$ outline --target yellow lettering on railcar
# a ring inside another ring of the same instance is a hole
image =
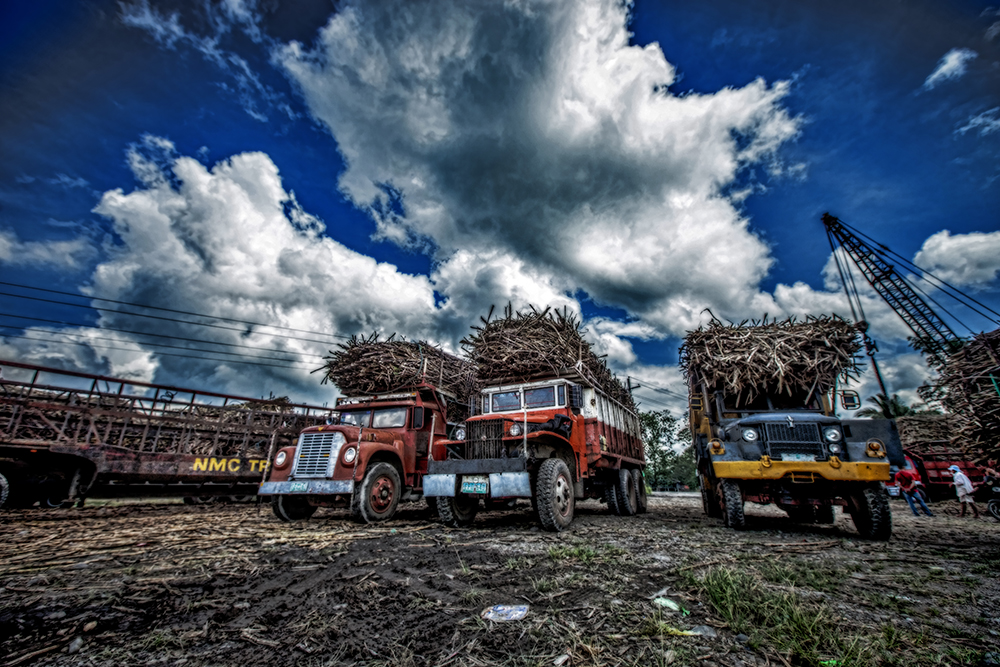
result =
[[[193,467],[193,472],[202,472],[207,471],[207,468],[209,460],[208,458],[196,458]]]
[[[226,472],[226,459],[222,459],[212,458],[209,464],[209,471],[212,472],[218,471],[221,472]]]
[[[192,472],[218,472],[239,473],[242,469],[243,461],[239,458],[196,457],[192,466]],[[267,461],[263,459],[248,459],[250,472],[263,472],[267,467]]]

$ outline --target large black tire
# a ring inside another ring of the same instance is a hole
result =
[[[187,496],[182,499],[184,504],[189,505],[200,505],[209,504],[215,502],[215,497],[209,496]]]
[[[432,519],[438,517],[437,499],[434,497],[424,496],[424,500],[429,511],[430,518]]]
[[[272,511],[276,517],[283,521],[288,522],[299,521],[309,519],[315,512],[317,507],[309,504],[307,499],[303,496],[287,495],[276,495],[271,497],[271,503]]]
[[[637,499],[637,493],[635,483],[630,471],[621,467],[618,472],[618,477],[616,487],[617,507],[619,516],[631,516],[636,513]]]
[[[359,523],[373,523],[385,521],[392,518],[398,506],[401,493],[401,482],[399,473],[393,465],[383,462],[373,464],[368,468],[361,483],[356,488],[352,500],[352,518]]]
[[[6,504],[9,494],[10,488],[9,483],[6,477],[0,472],[0,508],[6,508]]]
[[[743,530],[746,526],[744,510],[744,503],[741,491],[737,481],[729,479],[725,479],[720,481],[720,490],[722,495],[723,507],[723,518],[726,526],[735,530]]]
[[[609,474],[604,491],[604,497],[608,507],[609,512],[616,515],[620,514],[618,506],[616,484],[614,479]]]
[[[454,497],[436,497],[438,514],[444,524],[453,527],[464,527],[472,524],[479,509],[479,498],[459,495]]]
[[[699,475],[699,484],[701,492],[703,511],[710,518],[722,518],[721,506],[714,486],[710,480],[703,475]]]
[[[642,471],[639,469],[634,469],[632,472],[634,485],[636,486],[637,497],[636,514],[643,514],[647,512],[648,506],[648,500],[646,491],[646,487]]]
[[[891,512],[886,491],[879,485],[870,485],[850,495],[848,499],[848,510],[852,517],[855,526],[862,538],[871,540],[886,541],[890,539],[892,532],[892,525]]]
[[[987,508],[990,514],[996,519],[1000,522],[1000,499],[992,499],[988,501]]]
[[[575,496],[572,478],[568,466],[562,459],[551,458],[543,461],[538,472],[535,494],[537,502],[539,521],[544,530],[556,532],[562,531],[573,522],[575,507]]]

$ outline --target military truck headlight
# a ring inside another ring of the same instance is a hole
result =
[[[459,425],[455,430],[453,435],[455,440],[459,440],[464,441],[466,438],[466,429],[465,425]]]
[[[824,430],[824,436],[827,441],[831,443],[838,442],[841,440],[842,436],[840,430],[836,428],[832,427]]]
[[[280,467],[284,465],[287,459],[287,455],[285,451],[279,451],[275,457],[274,464],[276,467]]]
[[[742,436],[745,441],[752,442],[756,441],[758,438],[758,434],[755,429],[750,428],[746,428],[742,430]]]
[[[832,443],[828,445],[828,449],[830,453],[835,455],[842,452],[842,448],[840,444],[836,443]]]
[[[511,426],[509,431],[511,436],[520,436],[522,433],[522,426],[518,423],[514,422]]]
[[[343,457],[345,463],[349,464],[353,463],[356,458],[357,454],[357,449],[354,447],[348,447],[344,453]]]

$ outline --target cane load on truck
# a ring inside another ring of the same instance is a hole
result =
[[[857,394],[836,387],[860,372],[855,355],[862,349],[857,328],[837,316],[725,325],[717,320],[686,335],[679,358],[689,386],[690,426],[695,442],[704,511],[736,529],[745,528],[744,502],[773,503],[785,510],[794,521],[832,524],[836,505],[846,508],[862,536],[887,540],[891,533],[891,516],[882,482],[888,481],[890,462],[901,466],[903,459],[895,424],[892,420],[841,420],[835,414],[835,401],[838,395],[845,410],[860,407]]]
[[[345,396],[337,400],[338,415],[330,423],[302,430],[297,443],[277,451],[268,481],[262,484],[258,493],[271,496],[272,510],[283,521],[308,519],[320,506],[349,507],[355,520],[366,523],[390,520],[401,502],[421,499],[423,493],[422,480],[434,447],[442,457],[445,450],[436,443],[446,438],[450,420],[464,419],[475,379],[469,363],[426,342],[407,341],[393,337],[380,341],[375,334],[367,338],[353,337],[326,358],[324,381],[333,381]]]
[[[475,367],[480,391],[474,406],[476,413],[456,428],[453,438],[444,443],[445,455],[439,457],[437,448],[424,479],[424,494],[437,497],[437,508],[444,522],[454,526],[471,524],[483,501],[488,508],[503,508],[519,498],[529,498],[544,529],[558,531],[567,527],[573,519],[576,499],[604,498],[613,512],[623,516],[645,511],[646,501],[642,470],[645,464],[639,421],[631,394],[592,351],[574,317],[565,311],[535,310],[516,312],[508,306],[502,318],[487,317],[462,344]]]

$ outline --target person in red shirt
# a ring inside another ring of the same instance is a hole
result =
[[[908,469],[903,469],[896,473],[895,480],[908,504],[915,516],[920,516],[915,503],[919,504],[925,514],[929,517],[934,516],[919,493],[917,493],[917,484],[918,478],[915,471]]]

